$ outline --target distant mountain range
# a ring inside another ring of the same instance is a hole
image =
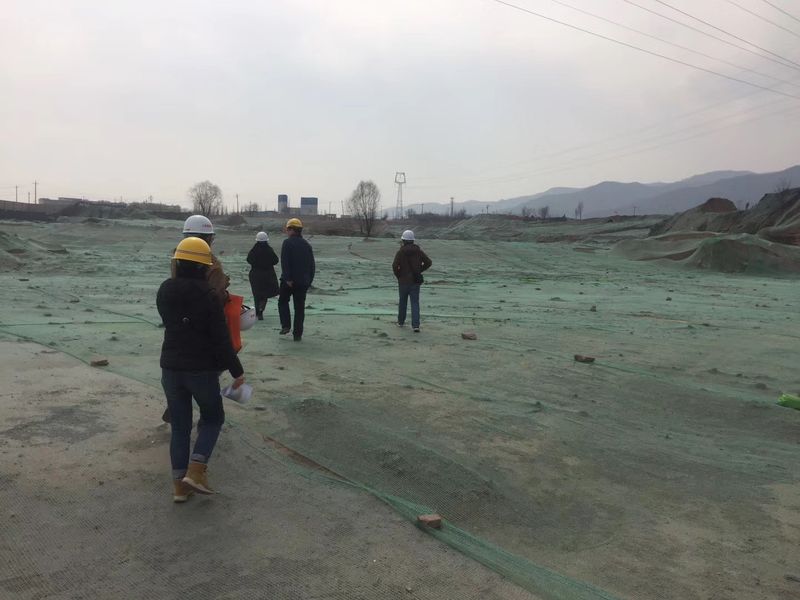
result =
[[[772,192],[782,185],[800,186],[800,165],[777,172],[760,174],[747,171],[716,171],[697,175],[673,183],[604,182],[585,188],[552,188],[541,193],[485,203],[474,201],[454,203],[454,211],[465,209],[469,215],[483,212],[498,213],[522,214],[524,208],[533,212],[544,206],[548,206],[550,216],[573,216],[579,203],[583,201],[583,217],[598,217],[621,214],[670,214],[686,210],[712,197],[727,198],[743,208],[746,203],[755,204],[764,194]],[[451,210],[448,204],[426,203],[405,206],[419,212],[424,205],[424,211],[445,214]]]

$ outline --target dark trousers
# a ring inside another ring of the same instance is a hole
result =
[[[420,309],[419,302],[420,284],[399,284],[399,294],[398,317],[397,322],[401,325],[405,323],[407,312],[407,308],[409,297],[411,301],[411,307],[412,327],[417,328],[420,326]]]
[[[255,309],[257,317],[261,318],[266,307],[268,301],[268,297],[254,296],[255,305]]]
[[[292,328],[292,319],[289,304],[289,298],[292,297],[294,308],[294,321],[293,336],[302,336],[304,324],[304,314],[305,304],[308,287],[303,287],[295,285],[290,288],[283,280],[280,284],[280,290],[278,302],[278,308],[282,329],[288,329]]]
[[[207,463],[210,458],[224,422],[224,412],[219,384],[219,373],[215,371],[177,371],[162,368],[162,383],[171,417],[171,429],[170,454],[173,478],[180,479],[185,475],[190,460]],[[194,448],[190,456],[190,448],[192,424],[192,397],[197,403],[200,410],[200,417],[197,428],[198,432]]]

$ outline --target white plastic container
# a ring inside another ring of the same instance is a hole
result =
[[[243,405],[248,403],[252,397],[253,387],[244,382],[241,386],[234,390],[230,384],[222,390],[222,395],[225,397]]]

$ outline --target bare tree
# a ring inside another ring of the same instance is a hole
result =
[[[521,210],[521,215],[525,218],[527,218],[531,216],[531,208],[527,206],[523,206]]]
[[[583,201],[580,201],[577,206],[575,210],[576,214],[576,217],[580,220],[582,220],[582,214],[584,209],[584,205]]]
[[[347,208],[350,214],[358,221],[361,233],[364,233],[368,237],[370,236],[380,209],[380,193],[378,187],[371,181],[360,181],[358,185],[347,201]]]
[[[223,199],[221,188],[207,180],[196,184],[187,192],[192,201],[194,212],[207,216],[211,216],[216,214],[220,214],[223,208],[222,197]]]
[[[538,208],[537,212],[540,219],[545,220],[549,217],[549,214],[550,210],[548,205],[547,205],[539,208]]]

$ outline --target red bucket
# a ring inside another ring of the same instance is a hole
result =
[[[224,307],[224,311],[229,332],[233,348],[237,353],[241,350],[242,346],[240,326],[240,320],[244,297],[232,294],[229,294],[229,299]]]

